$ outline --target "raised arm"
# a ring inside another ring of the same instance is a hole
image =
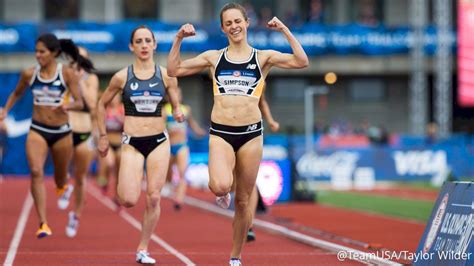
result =
[[[172,47],[168,55],[167,66],[167,71],[169,76],[174,77],[178,77],[191,75],[202,71],[206,68],[211,66],[209,55],[211,51],[204,52],[197,56],[186,60],[181,60],[180,50],[183,38],[184,38],[196,35],[195,30],[192,24],[187,23],[182,26],[179,30],[173,42]]]
[[[28,86],[33,74],[34,70],[35,69],[31,68],[22,71],[18,82],[14,91],[10,94],[4,107],[0,109],[0,121],[4,120],[10,110],[19,98],[21,97]]]
[[[106,107],[108,103],[112,100],[115,95],[121,91],[124,85],[126,77],[126,69],[122,69],[113,76],[108,86],[100,98],[97,104],[97,123],[99,134],[99,142],[98,147],[99,153],[102,157],[106,156],[108,151],[109,145],[106,129]]]
[[[277,52],[279,51],[270,50],[262,51],[268,55],[268,62],[270,66],[274,66],[282,68],[304,68],[309,65],[309,61],[307,56],[304,50],[301,45],[291,32],[277,17],[274,17],[268,22],[267,27],[273,30],[278,31],[284,34],[288,41],[291,47],[293,53],[292,54]]]

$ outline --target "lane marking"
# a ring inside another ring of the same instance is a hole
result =
[[[453,206],[462,207],[470,208],[474,209],[474,201],[471,205],[467,204],[460,204],[454,203],[450,204]]]
[[[4,266],[9,266],[13,264],[19,245],[21,241],[28,218],[28,217],[33,205],[33,200],[31,196],[30,190],[28,190],[20,215],[13,237],[8,250],[6,258],[4,262]]]
[[[372,254],[323,240],[319,239],[297,232],[285,227],[255,218],[253,221],[254,226],[256,226],[267,231],[274,232],[299,242],[303,243],[326,250],[332,251],[336,253],[341,251],[353,254],[358,254],[358,256],[351,256],[358,258],[368,258],[367,260],[361,259],[356,259],[356,261],[369,264],[384,265],[402,265],[400,264],[383,258],[377,257]],[[233,219],[233,211],[221,208],[215,205],[199,199],[188,196],[185,196],[184,202],[189,205],[228,217]]]
[[[162,247],[170,253],[175,256],[188,266],[195,266],[196,264],[191,261],[191,260],[167,243],[162,239],[155,234],[152,233],[151,240]],[[93,186],[87,186],[87,191],[95,198],[100,202],[111,210],[117,212],[118,208],[114,202],[110,198],[103,196],[99,190]],[[127,222],[135,228],[141,232],[141,223],[132,216],[124,210],[119,211],[119,216],[123,218]]]

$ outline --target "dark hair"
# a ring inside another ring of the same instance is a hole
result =
[[[242,14],[246,22],[247,20],[248,22],[248,18],[246,10],[243,6],[237,3],[229,3],[225,5],[224,5],[221,10],[220,13],[220,17],[221,25],[223,25],[223,13],[228,10],[232,9],[236,9],[240,11]]]
[[[78,66],[88,72],[91,72],[94,68],[93,63],[88,59],[80,55],[78,48],[71,39],[58,39],[55,35],[50,33],[40,35],[36,42],[36,43],[41,42],[46,46],[46,48],[52,52],[57,52],[56,58],[63,52],[67,54]]]
[[[130,44],[133,44],[133,39],[135,34],[137,30],[141,29],[145,29],[149,30],[152,36],[154,42],[156,42],[155,37],[153,32],[148,26],[144,25],[139,25],[141,26],[136,27],[132,32],[130,36]]]

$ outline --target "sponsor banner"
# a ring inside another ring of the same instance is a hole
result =
[[[443,187],[439,195],[418,247],[417,253],[424,254],[413,265],[474,265],[474,251],[473,232],[474,221],[473,217],[474,211],[474,182],[447,182]]]
[[[33,52],[35,48],[35,42],[38,35],[38,26],[35,24],[22,23],[14,24],[4,24],[0,23],[0,53],[19,52]]]
[[[52,32],[61,38],[69,38],[93,52],[129,52],[128,46],[130,34],[135,27],[142,24],[148,25],[153,31],[157,39],[159,52],[169,52],[174,36],[181,25],[175,24],[170,24],[149,20],[151,21],[127,21],[112,23],[75,22],[31,24],[0,24],[0,53],[13,52],[33,52],[35,39],[42,33]],[[370,27],[354,24],[341,26],[331,25],[306,24],[291,30],[309,55],[330,54],[357,54],[378,55],[407,54],[411,46],[412,40],[412,34],[409,27],[388,28],[383,26],[375,27]],[[218,25],[201,24],[195,26],[197,31],[195,36],[185,39],[182,45],[182,51],[189,52],[200,52],[210,49],[220,49],[228,44]],[[249,43],[259,49],[274,49],[290,53],[291,47],[282,33],[260,29],[250,29],[248,33]],[[426,54],[434,54],[436,41],[436,29],[428,26],[424,37]],[[453,30],[451,39],[454,47],[456,37]]]
[[[437,146],[426,145],[424,148],[412,149],[404,148],[378,147],[346,149],[319,149],[313,153],[304,153],[304,147],[298,147],[294,153],[294,159],[296,163],[296,169],[298,176],[309,180],[324,181],[330,181],[335,178],[352,180],[360,169],[363,173],[372,172],[377,181],[399,181],[430,180],[435,184],[441,185],[451,171],[456,177],[467,176],[474,176],[474,153],[464,146],[451,145]]]
[[[288,151],[288,137],[285,135],[271,135],[265,134],[264,136],[263,159],[266,160],[285,160],[289,158]]]
[[[458,66],[458,100],[461,106],[468,107],[474,107],[474,35],[472,34],[474,31],[474,1],[468,0],[460,0],[458,3]]]

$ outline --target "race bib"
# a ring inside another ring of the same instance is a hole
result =
[[[144,91],[143,94],[138,95],[134,95],[130,97],[131,102],[135,105],[137,112],[148,113],[152,113],[156,111],[158,105],[161,101],[163,97],[158,93],[151,93],[147,91]]]

